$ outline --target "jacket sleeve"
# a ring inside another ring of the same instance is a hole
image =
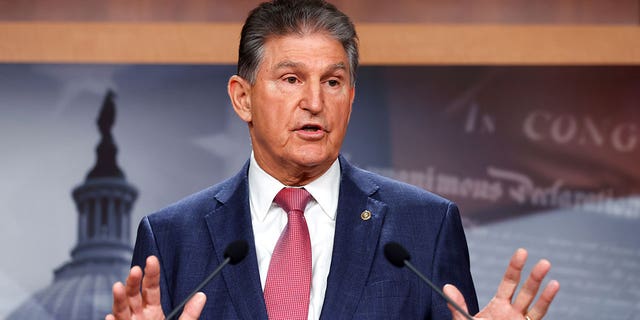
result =
[[[138,265],[144,270],[147,257],[153,255],[157,257],[160,262],[160,280],[161,302],[164,313],[167,314],[173,309],[173,304],[169,295],[167,278],[166,267],[159,250],[155,235],[148,217],[144,217],[141,221],[138,227],[136,240],[132,260],[132,266]]]
[[[470,270],[470,264],[467,244],[458,208],[454,203],[449,202],[446,213],[439,231],[433,260],[434,283],[441,288],[447,283],[455,285],[461,292],[465,298],[469,313],[474,316],[478,311],[478,304],[474,286]],[[450,319],[451,315],[445,300],[434,291],[432,295],[433,306],[432,307],[432,319]]]

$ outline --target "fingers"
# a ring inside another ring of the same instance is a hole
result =
[[[520,290],[513,305],[515,309],[522,313],[526,313],[530,305],[534,299],[544,278],[550,270],[551,266],[550,262],[546,259],[542,259],[535,265],[526,281],[523,286]]]
[[[185,306],[182,314],[178,320],[197,320],[201,313],[206,302],[206,297],[204,293],[198,292],[189,300]]]
[[[464,297],[460,291],[454,286],[450,284],[446,284],[443,289],[443,291],[451,300],[457,304],[466,312],[469,312]],[[452,320],[466,320],[466,317],[456,310],[456,308],[452,305],[448,303],[447,305],[452,315]]]
[[[526,261],[527,257],[527,251],[519,247],[513,255],[503,277],[496,294],[496,298],[502,299],[511,300],[516,289],[520,281],[521,273]]]
[[[128,278],[127,276],[125,289],[128,302],[130,310],[134,314],[141,314],[143,310],[143,304],[141,295],[140,290],[141,286],[142,278],[143,277],[141,268],[139,266],[135,266],[131,268]]]
[[[143,317],[143,313],[156,312],[160,315],[162,312],[160,294],[160,265],[158,259],[154,256],[149,256],[146,261],[144,276],[140,267],[136,266],[132,267],[126,281],[126,285],[119,282],[115,283],[112,288],[113,294],[113,301],[112,314],[106,315],[105,320],[119,320],[130,319],[135,316]]]
[[[534,306],[528,313],[531,319],[537,320],[542,319],[545,315],[550,305],[558,292],[560,288],[559,282],[555,280],[551,280],[547,285],[540,296],[538,300],[534,305]]]
[[[124,285],[119,281],[112,286],[113,298],[112,314],[107,315],[104,320],[114,320],[119,319],[121,320],[126,319],[130,319],[131,315]]]
[[[146,261],[146,265],[144,271],[144,277],[142,280],[142,302],[146,305],[155,305],[160,306],[161,302],[160,283],[160,265],[158,259],[154,256],[149,256]]]

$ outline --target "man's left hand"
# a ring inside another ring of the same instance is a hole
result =
[[[474,319],[501,320],[523,319],[528,320],[539,320],[543,318],[560,288],[559,283],[555,280],[550,281],[546,286],[538,299],[531,309],[529,308],[537,293],[544,278],[552,267],[548,260],[542,259],[535,265],[526,281],[514,300],[513,297],[520,281],[521,274],[527,258],[527,250],[518,248],[512,257],[502,280],[499,286],[496,294],[492,299],[479,313],[474,316]],[[444,292],[455,302],[461,306],[466,312],[467,309],[463,296],[455,286],[448,284],[444,288]],[[449,306],[454,320],[465,320],[466,318],[450,305]]]

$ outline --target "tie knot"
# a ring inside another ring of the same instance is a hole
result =
[[[304,213],[307,204],[311,197],[309,192],[303,188],[296,188],[286,187],[279,191],[274,200],[274,202],[280,206],[285,211],[289,213],[293,211],[298,211]]]

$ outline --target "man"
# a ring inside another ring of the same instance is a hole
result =
[[[333,6],[320,0],[276,1],[262,4],[252,11],[243,27],[239,50],[238,73],[229,79],[228,92],[236,114],[248,124],[252,145],[251,158],[237,175],[217,185],[202,191],[142,220],[138,232],[133,260],[134,265],[146,265],[144,279],[140,267],[132,268],[126,287],[120,283],[115,284],[113,313],[105,319],[161,319],[184,299],[222,261],[224,248],[235,239],[246,239],[250,248],[247,258],[235,266],[228,267],[187,304],[181,319],[442,319],[463,316],[448,308],[445,301],[413,275],[388,263],[383,254],[383,246],[390,241],[400,242],[413,254],[412,263],[446,291],[455,300],[474,315],[479,311],[469,268],[468,250],[458,211],[453,203],[420,189],[367,172],[350,165],[339,153],[346,132],[355,93],[355,72],[358,62],[357,38],[352,22]],[[545,260],[537,265],[512,305],[512,299],[527,253],[520,249],[513,257],[495,298],[477,317],[492,319],[541,319],[558,289],[556,281],[551,283],[531,310],[530,306],[549,267]]]

